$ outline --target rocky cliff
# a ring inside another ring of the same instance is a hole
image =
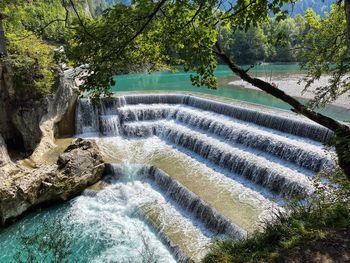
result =
[[[16,89],[11,80],[11,70],[5,64],[0,64],[0,104],[2,108],[0,112],[0,134],[5,142],[10,153],[20,153],[26,156],[26,157],[33,153],[33,160],[39,159],[42,154],[50,148],[54,146],[54,134],[60,131],[59,126],[63,118],[66,123],[64,133],[70,134],[74,134],[74,112],[75,104],[78,94],[76,86],[77,86],[75,76],[78,70],[70,70],[61,73],[58,87],[54,95],[38,95]]]
[[[10,219],[15,218],[27,210],[42,204],[66,199],[77,194],[100,179],[104,170],[104,163],[96,145],[93,141],[85,140],[77,140],[71,145],[60,156],[57,164],[51,165],[40,165],[41,156],[55,146],[54,140],[56,135],[73,135],[75,128],[75,105],[78,94],[78,83],[77,76],[81,73],[80,69],[69,70],[61,73],[58,87],[53,95],[39,95],[21,90],[14,86],[11,77],[11,70],[5,65],[0,63],[0,103],[1,107],[0,116],[0,225],[7,223]]]
[[[57,164],[52,166],[44,165],[34,169],[31,169],[17,166],[8,173],[0,173],[0,225],[3,225],[13,218],[15,218],[28,210],[39,205],[67,199],[83,191],[86,187],[95,183],[100,180],[103,174],[105,165],[101,155],[95,142],[91,140],[76,139],[59,157]]]
[[[74,135],[75,129],[75,107],[78,94],[78,81],[76,77],[79,73],[79,69],[72,69],[66,71],[61,75],[60,82],[55,94],[48,105],[47,112],[40,120],[39,124],[41,135],[41,139],[31,156],[34,161],[39,161],[42,155],[49,149],[55,146],[54,141],[55,136],[70,136]]]

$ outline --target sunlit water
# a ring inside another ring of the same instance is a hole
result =
[[[192,86],[189,77],[190,73],[185,73],[180,68],[179,72],[172,73],[170,72],[158,72],[154,73],[121,75],[115,77],[116,85],[111,88],[114,92],[158,90],[175,91],[185,91],[198,92],[228,98],[235,99],[287,110],[291,109],[289,105],[263,92],[255,90],[247,89],[241,86],[233,85],[229,85],[230,82],[239,79],[225,66],[219,65],[215,73],[218,78],[219,86],[217,90],[212,90],[205,87],[198,87]],[[270,79],[287,78],[291,75],[296,76],[302,73],[297,64],[266,64],[259,65],[250,70],[251,75],[255,77],[262,77],[266,79]],[[321,112],[330,117],[345,121],[350,121],[350,110],[335,106],[328,106],[319,112]],[[249,66],[243,66],[245,69]]]
[[[102,190],[95,197],[80,196],[65,204],[47,209],[40,213],[33,213],[27,216],[19,222],[2,231],[0,237],[0,262],[15,262],[14,255],[19,252],[24,251],[17,237],[30,234],[39,229],[43,221],[54,228],[57,221],[63,219],[64,225],[67,229],[67,234],[72,240],[73,244],[71,248],[72,254],[70,258],[71,262],[176,262],[168,250],[161,242],[154,231],[138,215],[137,207],[142,204],[158,202],[163,204],[166,199],[151,188],[150,184],[130,178],[125,178]],[[128,174],[132,176],[132,171]],[[51,262],[43,260],[42,262]]]

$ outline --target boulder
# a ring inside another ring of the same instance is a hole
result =
[[[76,139],[59,157],[56,165],[51,166],[43,165],[35,169],[26,169],[22,168],[11,174],[3,175],[0,174],[0,225],[6,224],[9,220],[17,217],[29,209],[45,204],[66,200],[71,197],[80,193],[87,187],[95,183],[101,179],[103,174],[105,165],[96,143],[92,140]]]

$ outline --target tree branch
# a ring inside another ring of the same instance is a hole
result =
[[[287,94],[281,90],[272,86],[271,84],[260,79],[251,77],[246,71],[238,66],[222,51],[218,41],[215,46],[217,50],[213,49],[213,52],[217,55],[228,65],[231,70],[243,80],[247,82],[269,94],[285,102],[293,107],[291,110],[294,112],[301,114],[314,121],[331,130],[336,134],[343,134],[350,135],[350,127],[335,120],[309,109],[305,105],[301,104],[298,100]]]
[[[256,0],[251,0],[250,3],[234,12],[232,14],[225,17],[220,18],[214,25],[216,26],[218,23],[224,20],[229,19],[235,16],[244,11],[249,7],[255,3],[256,3]],[[231,6],[230,10],[233,10],[234,8],[235,7]]]
[[[143,24],[139,30],[122,46],[118,48],[115,53],[118,55],[129,45],[143,32],[153,19],[156,15],[161,9],[164,4],[165,4],[167,0],[161,0],[156,7],[148,17],[147,21]]]
[[[88,31],[83,22],[75,6],[75,5],[72,0],[69,0],[70,5],[72,6],[73,10],[77,17],[80,24],[86,33],[88,35],[93,38],[94,36]]]

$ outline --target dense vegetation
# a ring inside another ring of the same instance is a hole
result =
[[[309,29],[307,19],[311,14],[323,16],[325,13],[329,13],[331,4],[335,2],[332,0],[321,1],[311,0],[304,0],[288,5],[287,10],[293,15],[282,21],[277,21],[273,18],[259,27],[250,28],[246,33],[244,30],[233,31],[227,28],[222,29],[221,36],[224,42],[225,50],[233,54],[237,63],[242,64],[249,64],[261,62],[299,62],[303,60],[303,54],[298,50],[301,46],[303,40],[307,34]],[[132,1],[124,0],[99,0],[95,1],[89,0],[88,1],[92,15],[101,15],[103,11],[117,3],[129,4]]]
[[[276,19],[271,19],[260,26],[250,28],[246,31],[242,30],[233,31],[229,28],[223,28],[221,32],[222,45],[226,52],[232,55],[235,61],[240,64],[252,64],[260,62],[299,62],[303,60],[303,58],[299,49],[302,45],[302,42],[308,32],[308,25],[306,16],[297,15],[277,22]],[[306,13],[311,12],[311,10]]]
[[[67,50],[81,42],[86,36],[77,34],[77,17],[73,13],[68,1],[63,1],[64,7],[61,1],[53,0],[45,1],[39,0],[23,2],[10,1],[2,5],[1,11],[11,15],[5,22],[5,30],[9,45],[9,55],[6,60],[12,67],[15,73],[14,78],[19,87],[26,87],[39,93],[50,93],[54,85],[54,81],[57,76],[57,63],[54,59],[54,49],[61,45],[66,45]],[[263,62],[301,62],[305,56],[300,49],[308,35],[311,28],[309,17],[329,10],[329,1],[313,1],[299,1],[289,7],[296,16],[279,21],[275,18],[271,18],[255,27],[251,27],[246,31],[242,29],[233,30],[229,27],[221,27],[220,36],[224,50],[239,64],[253,64]],[[81,16],[86,19],[90,13],[94,16],[99,16],[110,6],[119,4],[107,12],[106,18],[115,16],[115,12],[120,12],[131,7],[126,5],[131,1],[123,0],[89,0],[85,1],[74,1]],[[78,51],[73,54],[72,60],[78,63],[87,62],[79,58],[84,52]],[[109,35],[108,27],[113,23],[105,23],[105,29],[99,30],[102,34],[106,31]],[[172,53],[179,54],[184,53],[175,46]],[[90,8],[88,14],[82,12],[86,5]],[[153,70],[160,67],[150,65],[147,69]],[[306,10],[306,6],[315,8],[317,11]],[[175,63],[183,63],[182,59],[171,61]],[[36,72],[28,72],[28,68],[35,68]],[[95,21],[95,27],[103,25]],[[35,48],[31,49],[31,43],[35,43]],[[76,39],[72,41],[74,34]],[[304,17],[300,13],[305,13]],[[101,40],[98,36],[96,40]],[[107,35],[103,37],[112,37]]]
[[[39,95],[52,93],[55,87],[58,76],[59,66],[55,50],[61,45],[67,44],[73,32],[73,27],[76,26],[77,18],[72,13],[67,11],[69,6],[63,6],[61,1],[53,0],[38,0],[22,2],[11,1],[0,4],[0,11],[6,14],[10,14],[8,18],[4,20],[4,29],[7,42],[8,56],[2,57],[0,61],[6,62],[11,67],[13,74],[13,80],[18,91],[33,92]],[[81,6],[79,6],[79,14],[84,16]]]

